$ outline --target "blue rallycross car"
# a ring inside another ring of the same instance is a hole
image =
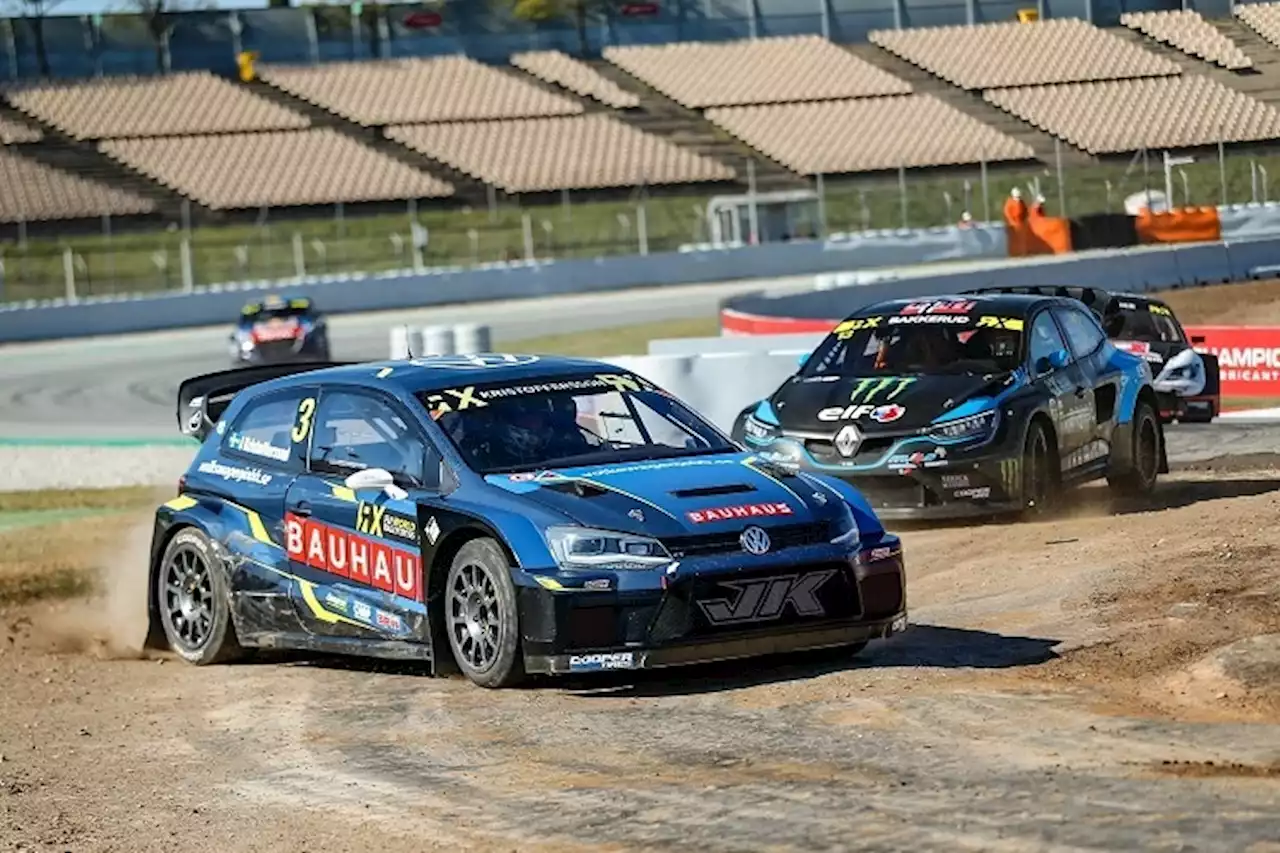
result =
[[[249,647],[289,648],[430,661],[433,671],[450,656],[472,681],[487,688],[513,684],[525,674],[637,669],[821,648],[858,649],[907,627],[901,541],[885,530],[858,491],[841,480],[787,470],[743,450],[679,400],[639,376],[596,361],[529,355],[482,354],[343,365],[266,365],[190,378],[178,390],[180,429],[203,442],[175,497],[157,509],[150,567],[151,641],[198,665],[230,660]]]
[[[861,308],[839,323],[774,394],[741,410],[731,434],[746,447],[783,466],[837,477],[857,487],[883,519],[929,519],[1011,513],[1037,514],[1053,508],[1066,488],[1103,477],[1118,495],[1141,497],[1155,490],[1158,475],[1169,470],[1157,395],[1148,363],[1109,342],[1097,316],[1080,301],[1064,296],[977,293],[884,301]]]

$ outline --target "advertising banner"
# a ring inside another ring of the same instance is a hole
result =
[[[1188,326],[1184,329],[1198,352],[1215,355],[1219,364],[1222,397],[1280,397],[1280,326]]]

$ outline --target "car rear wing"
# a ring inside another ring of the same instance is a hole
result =
[[[177,419],[181,433],[202,442],[212,430],[237,393],[253,385],[286,376],[353,363],[349,362],[305,362],[296,363],[259,365],[206,374],[187,379],[180,384],[177,397]]]
[[[997,286],[972,289],[964,292],[968,294],[981,294],[998,293],[1064,297],[1075,299],[1083,303],[1100,318],[1104,313],[1107,306],[1115,297],[1109,292],[1099,288],[1078,286],[1040,285],[1029,285],[1025,286]]]

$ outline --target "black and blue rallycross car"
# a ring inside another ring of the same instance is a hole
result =
[[[285,297],[273,294],[261,300],[249,302],[242,307],[237,323],[228,340],[232,367],[245,365],[299,362],[326,362],[331,358],[326,319],[317,309],[313,301],[306,297]]]
[[[180,429],[203,442],[175,497],[157,509],[151,559],[151,639],[198,665],[228,660],[250,647],[292,648],[441,662],[451,656],[470,679],[488,688],[511,684],[525,674],[638,669],[808,649],[860,647],[907,627],[901,542],[884,528],[857,490],[841,480],[784,470],[740,448],[681,402],[637,375],[594,361],[526,355],[485,354],[346,365],[268,365],[195,377],[181,384],[178,403]]]
[[[731,433],[742,445],[783,466],[836,476],[858,487],[881,517],[921,519],[1047,510],[1066,486],[1105,477],[1119,494],[1146,495],[1169,466],[1149,364],[1110,342],[1096,315],[1075,298],[1018,294],[965,294],[927,299],[899,299],[866,306],[840,323],[770,397],[742,410]]]

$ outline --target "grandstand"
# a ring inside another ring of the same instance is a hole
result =
[[[155,215],[172,218],[184,203],[199,223],[262,208],[313,214],[317,206],[409,204],[482,207],[507,196],[532,200],[568,190],[580,199],[625,197],[636,186],[705,195],[744,190],[749,161],[758,189],[811,187],[814,176],[872,181],[905,170],[970,169],[980,164],[1097,165],[1104,158],[1147,149],[1258,144],[1280,139],[1280,84],[1270,71],[1280,60],[1280,3],[1238,6],[1234,21],[1211,21],[1189,10],[1130,13],[1108,28],[1071,18],[866,30],[867,42],[845,45],[811,34],[605,46],[597,58],[578,59],[558,47],[508,52],[500,62],[462,55],[404,56],[399,52],[427,43],[397,27],[382,56],[317,62],[321,51],[273,50],[265,39],[305,32],[294,9],[245,14],[244,45],[266,50],[255,81],[246,82],[204,68],[163,74],[20,80],[0,87],[0,134],[7,175],[26,188],[10,200],[27,222]],[[59,23],[55,59],[70,49],[75,24]]]

